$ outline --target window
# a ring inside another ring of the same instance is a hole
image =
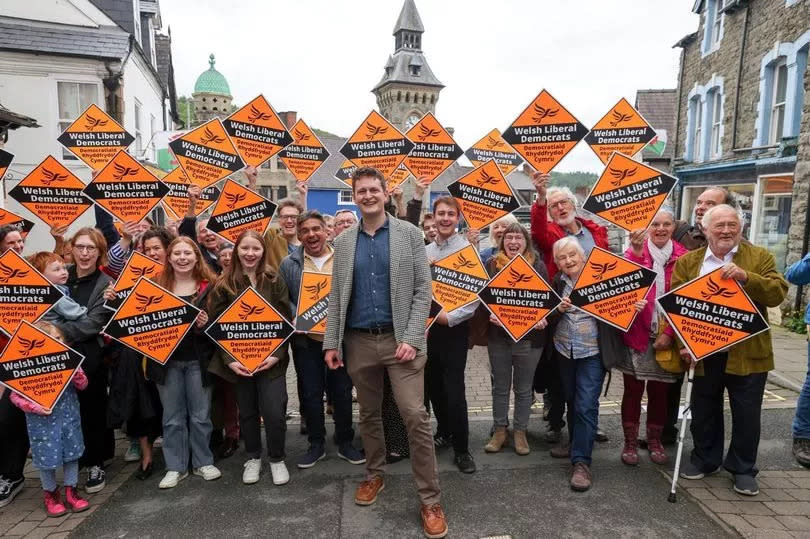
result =
[[[710,93],[711,114],[712,120],[711,128],[710,153],[710,158],[719,158],[722,152],[721,141],[722,117],[722,95],[720,91],[716,89]]]
[[[702,154],[703,122],[703,104],[699,97],[692,100],[692,115],[693,125],[691,141],[691,146],[689,156],[691,160],[696,162],[702,160]]]
[[[703,55],[708,54],[719,48],[723,33],[723,12],[724,0],[708,0],[706,4],[704,28],[704,35],[702,45],[702,51]]]
[[[142,44],[141,27],[140,2],[140,0],[134,0],[133,4],[134,30],[134,34],[136,41],[140,44]]]
[[[134,100],[134,112],[135,134],[135,151],[139,158],[143,150],[143,146],[141,118],[141,113],[142,105],[138,100]]]
[[[774,255],[777,269],[781,273],[785,270],[788,248],[788,237],[793,191],[793,178],[792,174],[759,177],[758,192],[755,198],[756,218],[753,224],[753,234],[752,241],[757,245],[765,248]]]
[[[84,110],[92,104],[99,104],[99,90],[96,84],[65,82],[57,82],[58,106],[58,123],[60,132],[65,130],[71,123],[77,119]],[[77,157],[64,148],[62,151],[63,159],[76,161]]]
[[[712,22],[713,26],[712,28],[711,43],[712,47],[716,46],[719,42],[721,29],[722,17],[723,0],[716,0],[714,7],[713,19]]]
[[[752,183],[741,183],[739,184],[720,184],[720,186],[725,188],[730,191],[742,215],[744,221],[743,226],[742,236],[752,242],[751,229],[756,184]],[[681,219],[694,224],[694,209],[698,197],[709,185],[692,185],[684,185],[683,194],[681,200]]]
[[[353,204],[352,190],[341,190],[339,193],[339,197],[338,204]]]
[[[770,120],[768,144],[778,144],[782,138],[784,126],[787,83],[787,66],[785,60],[783,59],[773,67],[772,89],[771,93],[772,97],[770,111]]]
[[[277,196],[279,200],[283,198],[286,198],[288,193],[287,190],[286,186],[280,186],[278,187],[277,188]]]
[[[412,76],[420,76],[421,66],[416,65],[412,65],[408,67],[410,67],[410,71]]]

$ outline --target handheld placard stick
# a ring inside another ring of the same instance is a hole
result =
[[[682,457],[683,445],[688,418],[691,406],[691,395],[694,377],[694,364],[690,366],[685,376],[686,383],[685,404],[683,412],[681,426],[678,433],[678,445],[674,470],[672,480],[671,490],[668,496],[668,501],[672,503],[676,503],[677,499],[676,491]]]

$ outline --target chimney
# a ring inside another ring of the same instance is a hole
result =
[[[287,129],[291,129],[297,121],[297,111],[283,111],[278,113],[280,117]]]
[[[455,128],[453,127],[446,127],[446,130],[451,137],[453,137],[455,132]]]

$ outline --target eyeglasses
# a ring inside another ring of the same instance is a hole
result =
[[[97,247],[92,245],[75,245],[74,244],[73,249],[79,252],[90,253],[92,253],[97,251]]]
[[[559,208],[566,207],[570,205],[571,205],[571,201],[567,199],[565,199],[552,203],[547,204],[551,208],[561,207]]]
[[[287,220],[296,220],[298,216],[296,215],[289,215],[283,216],[285,215],[280,215],[279,218],[280,221]]]

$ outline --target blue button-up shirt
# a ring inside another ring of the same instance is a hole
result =
[[[567,358],[576,359],[591,357],[599,354],[598,327],[595,318],[583,311],[573,309],[563,314],[555,329],[554,341],[555,347],[560,354]],[[562,273],[562,279],[565,284],[562,297],[570,296],[573,286],[572,280],[566,275]]]
[[[371,236],[364,231],[362,219],[359,226],[355,254],[352,292],[347,315],[347,328],[373,328],[393,325],[390,291],[390,279],[389,222],[387,217],[385,223]]]
[[[573,236],[579,241],[580,245],[583,249],[586,258],[588,257],[595,246],[595,241],[590,231],[584,226],[580,222],[580,230],[575,234],[568,233],[569,236]]]

